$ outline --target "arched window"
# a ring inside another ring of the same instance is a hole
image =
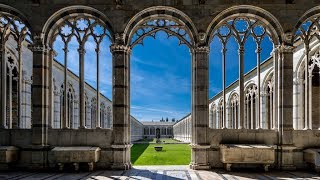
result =
[[[25,23],[21,19],[14,15],[4,12],[0,12],[0,26],[1,30],[0,37],[1,48],[0,53],[0,59],[5,61],[0,64],[1,71],[1,97],[0,110],[1,108],[0,117],[0,127],[9,128],[31,128],[31,108],[21,107],[22,101],[24,105],[28,102],[31,102],[31,98],[23,99],[23,95],[24,97],[28,93],[22,92],[23,80],[23,74],[22,72],[26,70],[23,66],[25,62],[25,56],[22,55],[22,51],[27,51],[28,55],[32,56],[32,52],[28,49],[27,45],[32,43],[31,36],[29,29]],[[28,76],[32,77],[32,73],[28,72]],[[26,62],[28,64],[31,62]]]
[[[225,128],[225,125],[223,121],[223,116],[224,110],[223,103],[223,99],[221,98],[218,105],[218,112],[217,110],[218,116],[217,127],[218,129],[222,129]]]
[[[61,75],[54,73],[59,73],[63,74],[62,79],[65,87],[68,81],[76,82],[73,87],[77,93],[79,91],[79,98],[76,102],[77,110],[74,122],[79,124],[80,127],[92,127],[90,128],[100,127],[100,108],[100,100],[101,92],[105,92],[109,95],[111,95],[111,70],[112,68],[109,48],[113,38],[109,30],[110,29],[106,22],[95,16],[83,13],[79,13],[75,14],[70,14],[56,21],[52,26],[52,30],[47,34],[49,46],[56,52],[52,68],[60,69],[55,67],[62,66],[59,71],[53,71],[53,77]],[[92,87],[95,98],[94,104],[90,103],[85,95],[85,91],[92,91]],[[64,96],[67,96],[64,100],[64,108],[67,108],[68,98],[68,91],[64,89]],[[62,121],[69,121],[69,117],[66,117],[66,114],[62,114]],[[100,75],[104,75],[104,81],[100,80]],[[91,112],[89,112],[88,104],[91,104]],[[69,111],[68,108],[63,111]]]
[[[318,94],[320,93],[319,88],[319,54],[318,46],[320,39],[319,35],[320,19],[320,14],[316,14],[313,12],[307,12],[308,15],[313,14],[308,17],[303,17],[303,21],[301,21],[297,24],[296,29],[294,40],[294,44],[298,46],[302,44],[304,45],[304,52],[303,57],[298,74],[297,81],[300,87],[299,92],[300,96],[298,99],[300,103],[296,105],[299,107],[298,111],[298,117],[294,123],[296,129],[320,129],[320,123],[319,114],[320,110]],[[316,52],[313,52],[315,48]]]
[[[273,48],[273,43],[278,43],[279,41],[273,27],[269,24],[261,17],[255,14],[243,13],[238,13],[238,10],[237,13],[226,17],[221,16],[219,21],[215,22],[216,24],[212,29],[212,33],[210,36],[210,68],[210,96],[213,96],[222,91],[221,98],[224,99],[221,106],[225,107],[227,102],[226,94],[232,84],[238,84],[239,93],[238,94],[238,105],[228,104],[236,108],[230,107],[229,121],[226,112],[226,107],[220,114],[223,120],[222,127],[226,126],[231,127],[243,128],[245,121],[245,101],[246,97],[244,85],[246,80],[247,73],[255,73],[257,77],[257,84],[260,85],[261,67],[260,68],[261,63],[269,58]],[[256,86],[259,92],[255,94],[257,103],[255,104],[260,104],[260,86]],[[236,110],[239,115],[236,116],[235,112]],[[257,108],[258,112],[261,108]],[[232,121],[232,123],[228,124],[227,123]]]
[[[97,111],[96,102],[96,98],[93,98],[91,101],[91,128],[95,129],[97,126],[96,119],[97,121],[96,115],[97,117]]]
[[[66,110],[67,117],[66,115],[67,119],[66,121],[67,123],[67,127],[70,128],[78,128],[78,124],[76,119],[74,118],[75,112],[74,110],[75,106],[74,101],[75,103],[74,98],[75,100],[74,95],[74,91],[71,86],[70,84],[68,89],[67,96],[67,112]]]
[[[107,124],[108,122],[107,128],[112,128],[113,124],[112,126],[113,122],[112,121],[112,116],[111,107],[109,106],[108,105],[106,114],[107,116]]]
[[[100,123],[102,128],[107,128],[108,126],[108,125],[107,122],[108,124],[106,117],[105,119],[106,112],[106,108],[104,103],[101,103],[100,108]]]
[[[265,92],[261,95],[263,95],[263,99],[262,103],[264,104],[264,108],[265,112],[263,112],[264,115],[262,119],[262,124],[261,128],[266,129],[274,129],[276,128],[275,119],[274,114],[275,116],[274,109],[275,109],[274,104],[275,99],[274,94],[274,78],[273,73],[269,75],[268,78],[265,83],[263,92]]]
[[[212,128],[216,129],[217,127],[217,111],[215,103],[214,105],[213,103],[210,109],[210,114],[209,123],[209,127]]]
[[[6,99],[7,99],[6,110],[7,117],[6,118],[6,127],[12,129],[10,128],[15,128],[19,127],[19,81],[18,62],[13,59],[14,58],[8,57],[6,62],[7,66],[6,85],[7,91],[6,89],[7,94]]]
[[[238,129],[239,127],[239,122],[240,124],[239,117],[239,98],[238,94],[234,93],[233,93],[230,98],[229,103],[229,121],[228,128]]]
[[[63,93],[61,91],[59,86],[59,89],[56,85],[55,79],[53,79],[53,90],[54,88],[53,95],[53,113],[53,119],[52,128],[61,128],[61,123],[60,119],[61,117],[60,112],[62,104],[61,97]]]
[[[257,86],[253,84],[247,87],[246,94],[245,113],[246,117],[245,124],[245,128],[250,129],[256,129],[257,127],[257,107],[256,108],[257,104],[256,100],[257,96]]]
[[[85,115],[86,119],[85,123],[86,121],[85,126],[87,128],[91,128],[91,110],[89,99],[87,95],[87,93],[85,93],[85,108],[86,106]]]

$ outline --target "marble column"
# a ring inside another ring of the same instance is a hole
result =
[[[85,49],[84,44],[80,44],[79,48],[78,50],[79,54],[80,76],[79,81],[80,79],[79,90],[80,88],[79,97],[79,101],[80,103],[79,110],[80,116],[79,114],[80,119],[79,117],[80,124],[79,122],[79,128],[85,128],[85,80],[84,76],[85,76],[84,68],[84,64],[85,58],[84,59],[85,53]],[[97,110],[96,112],[96,116],[100,116],[97,114]]]
[[[64,49],[64,80],[63,95],[64,99],[63,100],[64,107],[64,112],[62,112],[61,127],[63,128],[67,128],[71,125],[67,124],[68,120],[67,122],[68,114],[67,116],[68,108],[67,92],[68,90],[68,68],[67,70],[68,64],[68,46],[66,43]]]
[[[309,128],[312,129],[318,129],[318,127],[315,127],[313,126],[314,122],[313,124],[312,113],[312,108],[313,110],[312,103],[313,99],[312,98],[312,80],[313,76],[312,71],[313,73],[313,68],[310,68],[309,66],[308,71],[308,112],[309,124]]]
[[[257,83],[257,91],[256,96],[257,94],[257,100],[256,105],[257,103],[256,115],[257,113],[256,129],[260,129],[262,127],[261,116],[261,106],[260,93],[261,95],[260,90],[260,85],[261,87],[260,78],[260,66],[261,54],[261,50],[262,50],[260,46],[260,42],[259,44],[258,42],[256,51],[257,55],[257,80],[258,78]]]
[[[130,47],[126,46],[119,42],[119,43],[111,45],[110,49],[112,53],[113,59],[113,108],[113,134],[114,140],[112,145],[113,151],[113,160],[112,169],[131,169],[130,154],[130,117],[130,55],[131,51]]]
[[[6,67],[5,50],[5,42],[1,42],[0,47],[0,51],[1,69],[1,102],[0,106],[1,110],[0,117],[0,128],[5,128],[6,126],[6,91]]]
[[[244,85],[244,45],[240,43],[238,52],[239,54],[239,118],[240,120],[239,129],[242,129],[244,126],[244,122],[245,102]]]
[[[96,52],[97,68],[97,89],[96,93],[97,99],[96,103],[97,103],[96,105],[97,109],[96,124],[96,128],[101,128],[100,110],[100,82],[99,84],[100,78],[100,68],[99,64],[100,58],[99,59],[100,55],[100,49],[98,44],[95,50]]]
[[[223,96],[223,103],[222,103],[224,108],[223,109],[222,125],[222,129],[227,127],[226,123],[227,121],[226,116],[227,118],[226,112],[226,108],[227,110],[226,105],[226,50],[227,52],[226,44],[224,43],[221,45],[223,46],[222,49],[222,80]]]
[[[9,69],[8,76],[9,78],[7,86],[8,84],[8,91],[7,93],[8,97],[7,95],[8,99],[7,105],[8,107],[6,108],[10,109],[8,111],[8,119],[9,123],[8,128],[11,129],[12,129],[13,126],[11,125],[13,124],[12,117],[12,84],[13,78],[12,69]]]
[[[49,76],[49,71],[50,71],[48,63],[48,51],[47,46],[43,44],[43,40],[39,38],[41,36],[34,36],[35,38],[32,45],[29,46],[29,47],[33,53],[33,74],[32,95],[31,93],[32,101],[32,129],[31,127],[32,134],[31,145],[30,149],[32,158],[31,168],[43,168],[47,167],[47,151],[49,151],[48,146],[48,142],[49,112],[50,104],[48,100],[49,92],[51,92],[49,84],[50,83]]]
[[[305,42],[305,50],[306,58],[304,62],[304,67],[305,85],[305,91],[304,89],[305,95],[305,100],[304,98],[305,103],[304,104],[305,112],[304,117],[305,115],[305,125],[304,129],[306,130],[308,129],[312,129],[312,125],[311,118],[309,112],[309,94],[310,96],[309,87],[309,69],[308,71],[309,63],[309,58],[310,60],[309,53],[310,49],[309,47],[309,43],[307,42]]]
[[[210,168],[208,160],[208,149],[211,148],[207,138],[208,124],[208,112],[209,108],[208,91],[208,69],[209,51],[209,47],[205,46],[199,46],[192,50],[192,140],[191,144],[192,152],[190,167],[192,169],[208,169]]]
[[[294,47],[290,45],[280,45],[280,57],[278,60],[278,89],[277,87],[278,95],[278,115],[280,139],[281,148],[280,163],[280,168],[287,170],[293,170],[296,168],[294,164],[294,154],[293,152],[295,148],[293,144],[293,134],[292,136],[293,128],[293,69],[293,51]]]

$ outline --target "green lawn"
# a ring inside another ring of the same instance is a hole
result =
[[[189,145],[187,144],[162,144],[160,145],[164,148],[163,149],[162,151],[155,151],[154,146],[159,146],[159,144],[134,144],[131,149],[131,161],[133,165],[187,165],[190,163],[191,159],[191,149]]]

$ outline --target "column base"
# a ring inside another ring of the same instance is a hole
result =
[[[295,146],[291,145],[282,145],[281,148],[281,169],[284,170],[296,170],[296,166],[294,164],[294,151],[296,148]]]
[[[129,163],[113,163],[111,167],[112,169],[117,170],[128,170],[132,168],[132,166],[131,162],[127,162]]]
[[[126,170],[131,169],[132,165],[131,166],[130,155],[130,149],[131,145],[129,144],[115,144],[111,146],[113,149],[113,163],[111,167],[112,169],[119,170]]]
[[[206,170],[210,169],[210,167],[208,159],[208,150],[210,147],[210,145],[204,145],[194,144],[190,144],[192,151],[192,159],[190,165],[189,165],[191,169],[196,170]]]
[[[210,169],[210,165],[206,164],[200,164],[194,163],[190,163],[189,165],[190,169],[195,170],[209,170]]]

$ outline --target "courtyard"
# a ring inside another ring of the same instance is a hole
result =
[[[190,144],[172,144],[180,141],[168,138],[163,138],[165,139],[160,139],[162,143],[161,144],[155,143],[156,141],[155,139],[143,140],[138,143],[134,144],[131,148],[131,163],[134,165],[187,165],[190,163],[191,157],[191,149],[189,145]],[[156,146],[160,146],[163,148],[162,151],[156,151],[155,148]]]

